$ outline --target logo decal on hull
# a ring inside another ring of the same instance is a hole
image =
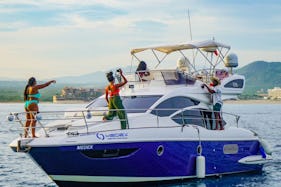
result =
[[[119,139],[127,139],[128,137],[128,133],[113,133],[109,134],[97,133],[96,136],[98,139],[103,140],[108,139],[106,140]]]
[[[103,140],[105,139],[105,136],[101,133],[97,133],[96,136],[98,139]]]

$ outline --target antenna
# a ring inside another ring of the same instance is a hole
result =
[[[190,40],[192,41],[193,40],[192,36],[192,32],[191,25],[190,17],[189,8],[188,10],[188,14],[189,26]],[[193,48],[192,50],[192,57],[193,67],[195,67],[195,56]]]
[[[188,8],[188,13],[189,27],[190,36],[191,42],[193,40],[192,37],[192,33],[191,24],[190,17],[189,10]]]

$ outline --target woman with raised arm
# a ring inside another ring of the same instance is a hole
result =
[[[122,103],[122,101],[119,95],[120,87],[124,86],[127,82],[127,80],[123,73],[121,69],[116,70],[118,71],[123,79],[124,80],[117,84],[115,84],[115,79],[112,72],[107,73],[107,75],[106,75],[109,82],[109,84],[105,89],[105,98],[108,104],[109,110],[108,114],[104,116],[103,120],[112,120],[114,116],[118,115],[119,118],[121,123],[121,129],[126,129],[128,124],[127,116],[125,110],[124,112],[124,107]],[[108,97],[109,95],[109,99]]]
[[[56,83],[56,81],[54,80],[49,81],[43,84],[39,84],[37,85],[36,79],[33,77],[29,78],[29,79],[24,91],[24,99],[25,103],[24,107],[26,112],[26,120],[24,132],[24,137],[26,138],[28,137],[29,127],[31,127],[31,130],[32,138],[36,138],[35,131],[36,124],[36,120],[35,118],[37,113],[39,113],[39,106],[38,108],[39,99],[41,96],[41,95],[38,90],[44,88],[48,86],[52,83]]]

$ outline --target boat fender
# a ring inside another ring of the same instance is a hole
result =
[[[10,122],[14,121],[14,117],[15,118],[13,114],[11,113],[7,116],[7,120]]]
[[[273,152],[271,147],[267,141],[261,138],[259,138],[259,141],[264,150],[266,154],[271,155],[272,155],[272,151]]]
[[[92,115],[90,111],[87,111],[86,117],[87,119],[91,119]]]
[[[37,113],[35,117],[37,121],[42,120],[42,115],[39,113]]]
[[[205,157],[201,155],[198,155],[196,158],[196,174],[197,178],[205,178]]]

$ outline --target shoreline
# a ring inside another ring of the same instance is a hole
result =
[[[281,100],[272,100],[256,99],[251,99],[247,100],[230,100],[222,101],[226,104],[281,104]],[[65,100],[63,101],[57,102],[55,103],[51,101],[40,101],[41,104],[85,104],[90,103],[90,101],[88,102],[76,100],[71,100],[67,101]],[[0,104],[22,104],[25,102],[17,101],[0,101]]]
[[[251,99],[249,100],[230,100],[224,101],[224,103],[229,104],[281,104],[281,100],[271,100],[259,99],[253,100],[255,99]]]

